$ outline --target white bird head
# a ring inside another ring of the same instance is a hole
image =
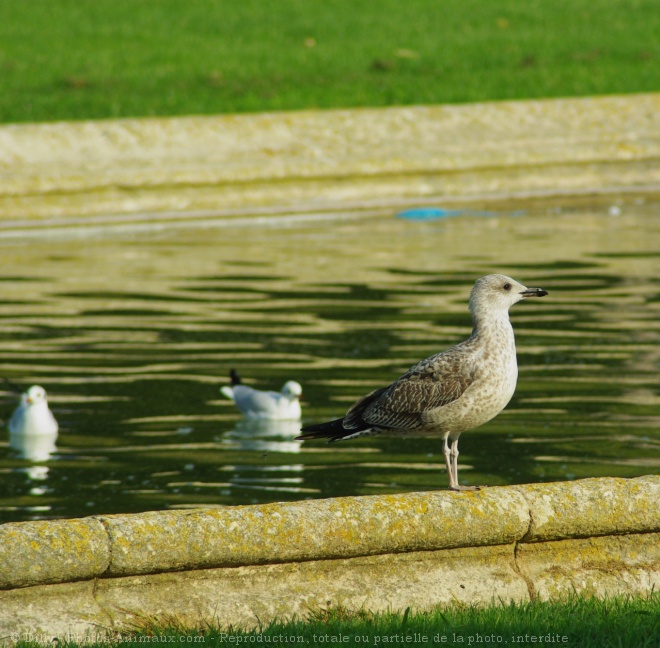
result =
[[[293,381],[286,382],[281,391],[284,396],[292,400],[301,398],[302,393],[302,387],[297,381]]]
[[[475,315],[483,311],[494,312],[508,312],[509,308],[522,299],[530,297],[541,297],[547,295],[547,291],[540,288],[529,288],[508,276],[500,274],[492,274],[480,278],[476,281],[470,295],[469,306],[471,312]]]
[[[40,403],[47,403],[47,397],[46,392],[44,388],[38,385],[32,385],[22,396],[22,401],[29,405],[32,405]]]

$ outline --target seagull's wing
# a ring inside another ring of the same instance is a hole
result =
[[[472,383],[476,377],[471,367],[463,362],[460,355],[446,352],[424,360],[387,388],[374,392],[357,403],[350,409],[344,420],[344,427],[364,427],[365,423],[377,428],[414,430],[424,427],[428,422],[430,413],[458,399]]]
[[[416,365],[400,378],[389,386],[370,393],[355,403],[343,418],[324,423],[304,427],[300,440],[327,438],[332,441],[360,436],[373,432],[392,430],[402,430],[413,431],[424,428],[429,422],[432,415],[438,409],[460,398],[476,378],[475,364],[467,360],[466,342],[449,350],[427,358]]]
[[[17,434],[21,433],[25,424],[25,406],[19,405],[13,413],[9,422],[9,426],[10,434]]]

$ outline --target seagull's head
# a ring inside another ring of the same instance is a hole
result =
[[[29,405],[34,405],[40,403],[47,403],[47,397],[46,392],[44,388],[38,385],[35,385],[30,387],[24,395],[22,400]]]
[[[509,308],[522,299],[533,297],[542,297],[548,294],[546,290],[539,288],[530,288],[505,275],[499,274],[492,274],[479,278],[476,282],[471,292],[469,305],[471,313],[485,312],[508,312]]]
[[[302,396],[302,387],[297,381],[293,381],[286,382],[281,391],[284,396],[291,400],[298,399]]]

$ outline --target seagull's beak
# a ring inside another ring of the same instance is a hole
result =
[[[548,295],[547,291],[543,289],[534,287],[535,288],[528,288],[520,293],[523,298],[532,297],[542,297]]]
[[[28,404],[32,404],[33,402],[32,398],[28,397],[27,397],[25,401]]]

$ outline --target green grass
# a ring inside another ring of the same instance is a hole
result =
[[[561,602],[514,603],[486,608],[456,605],[440,608],[431,613],[379,614],[368,613],[348,614],[340,610],[321,612],[306,621],[269,624],[251,632],[242,632],[231,628],[209,627],[185,630],[178,627],[157,626],[149,627],[141,633],[118,635],[116,639],[123,646],[136,646],[165,641],[181,644],[204,646],[289,645],[394,647],[403,646],[515,646],[565,646],[585,648],[656,648],[660,643],[660,594],[635,598],[616,598],[603,601],[591,598],[573,597]],[[108,643],[69,642],[61,638],[58,645],[70,648],[108,646]],[[20,648],[28,648],[38,644],[23,641],[18,644]]]
[[[138,116],[231,113],[235,112],[456,102],[657,91],[660,87],[660,4],[655,0],[491,0],[362,0],[277,0],[210,1],[206,0],[3,0],[0,4],[0,122],[15,122]]]

